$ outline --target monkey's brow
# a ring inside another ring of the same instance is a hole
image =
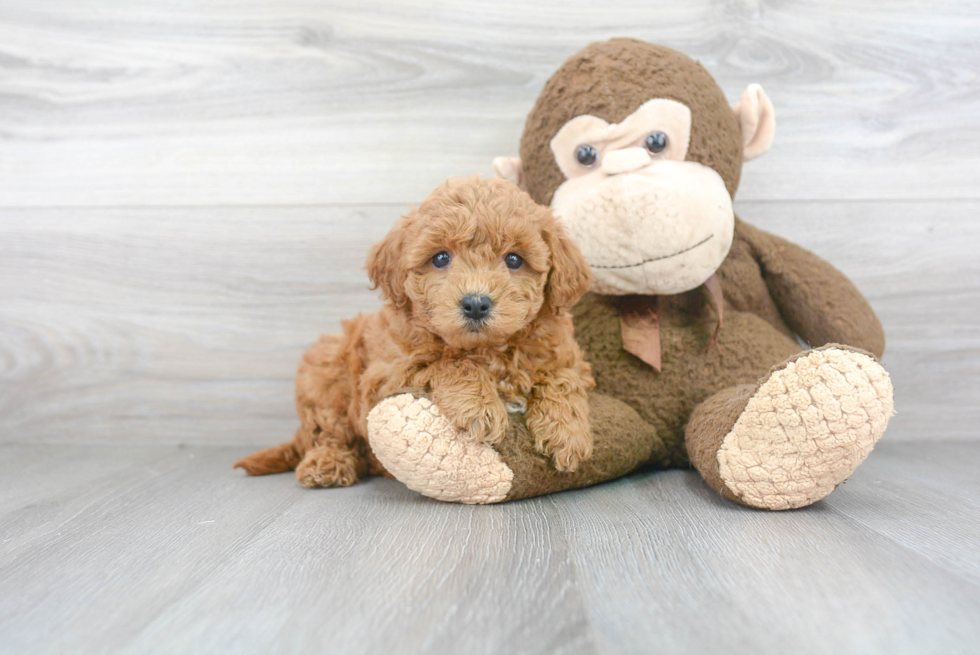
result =
[[[611,266],[590,265],[591,268],[602,269],[614,269],[631,268],[655,261],[667,259],[683,254],[692,250],[712,239],[714,235],[712,234],[701,241],[687,248],[669,255],[662,256],[649,259],[633,264]]]

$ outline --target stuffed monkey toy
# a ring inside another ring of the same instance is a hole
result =
[[[536,449],[521,414],[514,412],[505,442],[493,447],[477,442],[448,424],[422,390],[381,400],[369,417],[369,439],[375,454],[392,475],[416,491],[436,499],[469,503],[493,503],[581,487],[616,478],[644,466],[659,469],[693,466],[721,496],[745,505],[772,510],[803,507],[826,497],[856,469],[884,433],[894,406],[889,376],[877,360],[885,348],[882,328],[866,299],[844,275],[809,251],[739,220],[732,208],[743,162],[765,153],[774,137],[774,108],[761,87],[752,84],[732,107],[715,81],[696,61],[671,49],[626,38],[590,45],[567,60],[548,81],[526,121],[518,159],[497,158],[494,169],[561,217],[592,268],[593,288],[573,309],[576,337],[592,366],[597,386],[589,401],[595,451],[574,471],[560,472]]]

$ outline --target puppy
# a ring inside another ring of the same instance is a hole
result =
[[[587,262],[552,213],[509,182],[468,177],[448,180],[415,210],[400,218],[389,234],[371,249],[366,266],[375,288],[380,287],[385,301],[381,311],[344,322],[344,335],[325,335],[303,355],[296,382],[296,404],[301,424],[293,441],[252,454],[234,465],[256,475],[293,470],[304,487],[349,486],[366,474],[385,474],[367,442],[367,413],[380,399],[409,388],[428,392],[446,417],[473,438],[494,444],[503,437],[508,424],[508,407],[522,409],[537,448],[561,471],[573,471],[592,451],[587,391],[594,386],[590,368],[574,339],[569,309],[591,285]]]

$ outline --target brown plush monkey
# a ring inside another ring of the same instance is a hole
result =
[[[845,276],[810,252],[740,221],[731,209],[743,161],[766,152],[774,134],[774,111],[762,88],[753,84],[731,108],[717,83],[697,62],[671,49],[625,38],[591,45],[565,62],[546,84],[526,122],[518,159],[497,159],[495,169],[561,216],[591,265],[594,290],[574,308],[577,338],[593,368],[597,389],[590,401],[595,453],[575,473],[559,473],[536,451],[519,414],[514,414],[508,438],[494,449],[477,445],[447,424],[430,400],[406,393],[380,402],[368,421],[372,447],[389,472],[412,488],[434,498],[463,502],[498,502],[588,485],[614,478],[646,464],[661,468],[695,466],[709,485],[729,499],[758,508],[781,509],[805,506],[825,497],[863,461],[886,428],[893,406],[890,378],[877,361],[885,345],[881,327],[866,300]],[[811,347],[801,351],[797,338]]]

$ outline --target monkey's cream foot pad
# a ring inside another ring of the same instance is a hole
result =
[[[826,496],[845,480],[867,456],[883,433],[893,412],[893,389],[887,373],[871,356],[860,353],[832,347],[808,352],[775,371],[756,390],[732,429],[724,438],[717,456],[722,480],[741,501],[751,506],[768,509],[788,509],[806,506]]]
[[[416,397],[407,393],[381,400],[368,415],[369,441],[376,457],[390,473],[412,490],[437,500],[473,504],[495,503],[505,499],[512,486],[513,473],[491,446],[473,441],[446,419],[429,399]]]

